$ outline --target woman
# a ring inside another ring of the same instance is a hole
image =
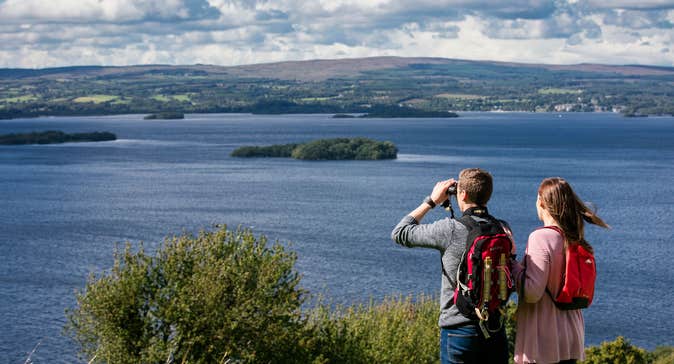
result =
[[[557,177],[543,180],[538,190],[538,196],[536,204],[538,216],[545,226],[530,233],[524,260],[513,267],[513,273],[518,289],[517,331],[515,347],[515,363],[573,363],[584,358],[584,323],[581,310],[561,310],[556,307],[550,295],[555,294],[561,289],[563,272],[565,265],[565,250],[567,245],[580,244],[592,253],[592,248],[584,237],[584,222],[608,228],[607,224],[582,202],[574,192],[568,182],[561,178]]]

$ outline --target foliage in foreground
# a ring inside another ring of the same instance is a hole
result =
[[[311,335],[307,342],[310,359],[315,363],[437,363],[439,356],[439,332],[437,328],[438,301],[430,297],[422,295],[415,300],[410,297],[388,298],[378,304],[371,302],[366,305],[362,304],[354,307],[337,307],[333,309],[326,305],[320,305],[309,312],[306,323],[306,333]]]
[[[620,335],[616,340],[609,342],[604,342],[600,345],[591,347],[585,350],[586,356],[586,360],[582,362],[585,364],[674,364],[674,347],[670,346],[666,347],[658,347],[652,353],[631,344],[628,340]]]
[[[114,265],[110,272],[90,277],[84,291],[77,293],[77,307],[69,311],[66,330],[79,344],[84,358],[93,363],[258,363],[437,363],[439,355],[437,322],[438,300],[427,296],[387,298],[381,303],[372,302],[351,307],[333,306],[320,302],[302,313],[301,308],[307,293],[298,287],[300,279],[294,267],[296,256],[279,244],[268,245],[265,236],[255,237],[250,230],[230,231],[223,227],[213,232],[203,232],[197,236],[186,235],[166,240],[153,256],[141,249],[134,253],[128,243],[124,252],[116,252]],[[674,364],[674,347],[661,347],[650,353],[632,345],[621,336],[614,341],[586,349],[586,363],[642,364]],[[506,328],[512,355],[515,333],[515,304],[508,305]]]
[[[279,243],[268,247],[265,237],[255,238],[250,230],[227,231],[226,227],[214,232],[202,233],[198,237],[182,236],[167,240],[153,257],[142,250],[134,253],[128,245],[124,251],[116,253],[114,266],[109,273],[90,277],[84,292],[77,293],[77,307],[68,313],[67,331],[73,335],[87,358],[95,358],[95,362],[118,363],[153,363],[170,361],[196,363],[241,362],[268,362],[291,361],[302,329],[300,307],[303,302],[304,291],[298,288],[299,276],[294,269],[295,255],[286,251]]]

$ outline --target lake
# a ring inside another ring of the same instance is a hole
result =
[[[537,186],[544,177],[563,176],[584,200],[593,202],[611,230],[587,227],[587,236],[597,252],[598,276],[594,305],[585,311],[586,343],[590,345],[622,335],[638,345],[652,350],[656,345],[674,345],[673,306],[674,268],[670,263],[674,248],[674,117],[625,118],[610,113],[463,113],[457,119],[333,119],[328,115],[262,115],[230,114],[186,115],[186,120],[143,120],[143,115],[96,117],[51,117],[0,121],[0,133],[58,130],[69,132],[113,131],[120,139],[112,142],[17,146],[0,146],[0,249],[2,260],[0,267],[0,362],[22,363],[37,344],[33,362],[75,363],[77,347],[61,333],[65,318],[64,310],[75,304],[74,291],[83,287],[89,273],[111,268],[114,245],[127,241],[153,249],[168,235],[210,229],[216,224],[251,227],[257,233],[290,245],[298,255],[297,269],[303,274],[303,287],[336,303],[362,302],[391,295],[438,294],[441,274],[437,251],[401,248],[389,240],[392,227],[423,200],[438,180],[457,176],[461,169],[478,166],[492,172],[495,186],[489,212],[510,222],[517,240],[518,251],[522,256],[528,235],[538,224],[535,207]],[[237,159],[228,156],[238,146],[301,142],[317,138],[360,136],[395,142],[400,151],[397,161],[301,161],[289,159]],[[434,209],[423,221],[428,222],[448,216],[443,209]]]

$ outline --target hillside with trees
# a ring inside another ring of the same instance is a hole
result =
[[[515,111],[548,112],[598,111],[621,112],[630,116],[674,114],[674,68],[648,66],[566,65],[525,64],[433,58],[374,57],[359,59],[301,61],[227,67],[207,65],[181,66],[152,65],[119,67],[86,66],[43,69],[0,69],[0,119],[53,115],[155,114],[164,112],[185,113],[251,113],[270,114],[303,113],[367,114],[378,107],[400,112],[411,109],[429,113],[453,111]]]

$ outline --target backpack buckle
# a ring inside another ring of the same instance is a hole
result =
[[[479,324],[479,326],[483,335],[485,339],[489,339],[490,337],[490,335],[488,327],[486,325],[487,321],[480,321]]]

